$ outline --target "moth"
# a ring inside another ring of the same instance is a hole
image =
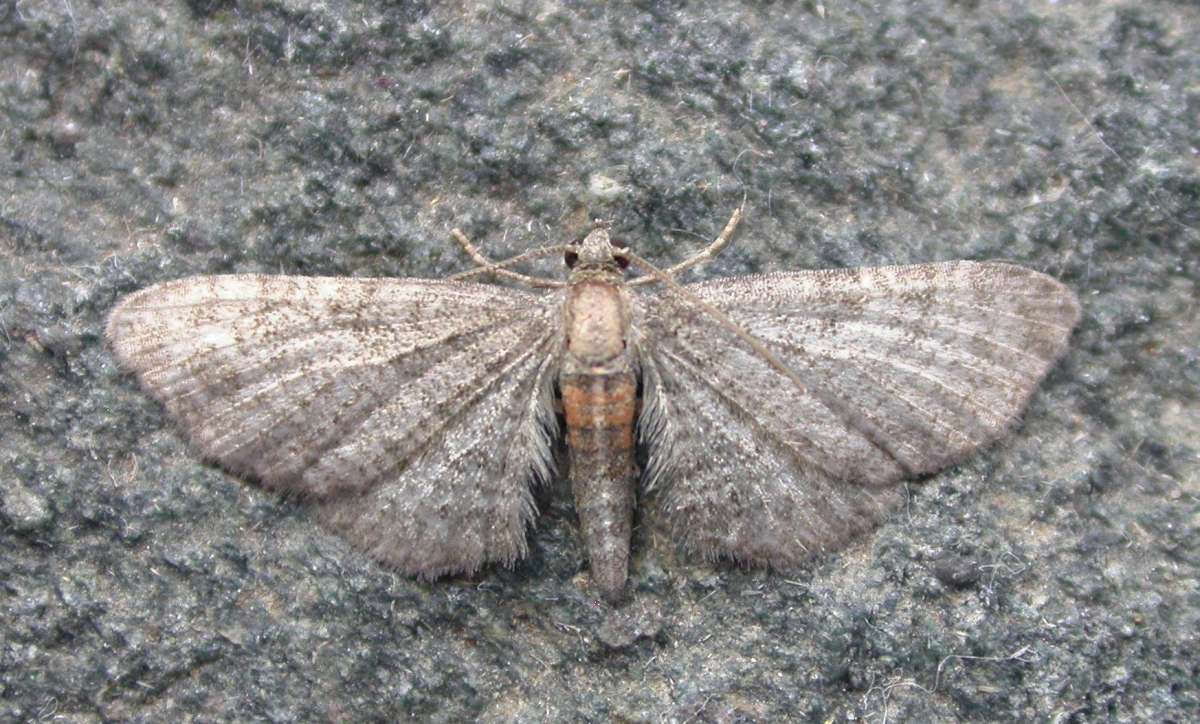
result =
[[[786,569],[862,535],[895,503],[900,481],[951,466],[1007,432],[1050,367],[1063,355],[1080,310],[1074,293],[1047,275],[1006,263],[959,262],[763,274],[678,284],[675,275],[714,256],[731,239],[740,210],[708,248],[680,264],[660,271],[612,238],[601,223],[580,240],[495,263],[458,232],[453,233],[479,267],[444,280],[241,275],[193,277],[151,286],[120,301],[107,320],[107,337],[118,359],[176,417],[202,455],[236,474],[308,500],[322,522],[378,561],[423,578],[476,570],[490,561],[510,565],[527,553],[526,530],[536,518],[531,486],[555,480],[555,443],[564,427],[570,480],[593,583],[608,601],[618,602],[626,586],[636,497],[657,494],[674,537],[696,555]],[[510,270],[511,263],[543,253],[563,253],[568,269],[565,281],[531,277]],[[473,281],[484,274],[533,286],[533,291]],[[631,264],[649,273],[626,280]]]

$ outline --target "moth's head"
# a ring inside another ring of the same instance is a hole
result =
[[[587,271],[592,270],[621,272],[628,268],[630,261],[625,251],[626,244],[620,240],[612,239],[609,234],[609,225],[596,220],[591,231],[581,239],[569,245],[564,255],[564,261],[571,271]]]

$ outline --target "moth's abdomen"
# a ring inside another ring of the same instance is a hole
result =
[[[559,379],[567,430],[571,479],[580,526],[589,555],[592,577],[606,599],[613,602],[621,597],[627,576],[636,476],[634,429],[636,405],[636,381],[632,371],[565,374]]]
[[[614,271],[574,274],[564,309],[565,352],[559,378],[567,430],[571,479],[580,525],[590,561],[592,578],[606,599],[613,603],[621,597],[627,576],[636,476],[634,453],[634,424],[637,386],[633,362],[627,348],[630,319],[628,297]]]

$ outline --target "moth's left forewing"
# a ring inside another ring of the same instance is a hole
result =
[[[525,552],[525,529],[534,517],[530,481],[551,475],[554,420],[551,396],[556,371],[559,300],[488,285],[411,279],[362,279],[243,275],[188,278],[157,285],[127,297],[111,312],[106,333],[118,360],[168,409],[203,455],[235,473],[308,499],[327,525],[376,558],[415,575],[474,570],[487,561],[511,562]]]
[[[723,279],[686,286],[686,290],[719,310],[767,346],[775,360],[765,360],[710,314],[670,292],[640,298],[635,316],[644,390],[639,429],[649,452],[648,480],[667,482],[666,505],[677,534],[702,553],[786,566],[814,549],[836,547],[870,525],[895,495],[887,486],[908,476],[932,472],[960,460],[1008,430],[1049,368],[1063,353],[1080,311],[1073,293],[1050,277],[1010,264],[955,262],[943,264],[800,272]]]

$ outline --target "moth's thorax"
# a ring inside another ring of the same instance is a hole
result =
[[[579,367],[578,371],[591,370],[601,371],[624,354],[630,326],[630,306],[627,290],[621,281],[610,276],[597,274],[586,279],[572,283],[568,290],[564,312],[564,327],[567,356],[570,363]]]

